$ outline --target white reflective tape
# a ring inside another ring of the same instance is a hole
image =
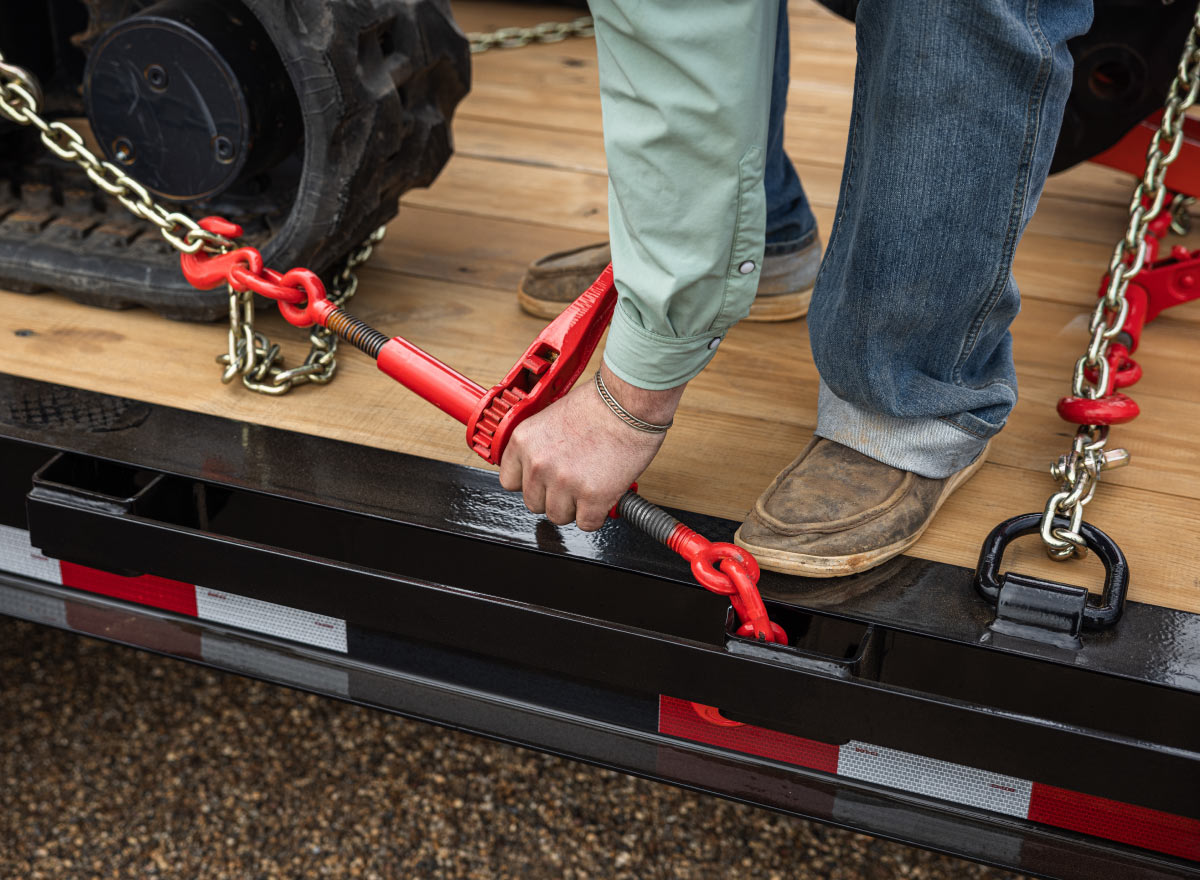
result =
[[[277,652],[207,633],[201,633],[201,655],[204,660],[224,669],[246,672],[275,682],[309,689],[321,693],[349,696],[349,675],[345,670],[332,669],[306,659],[282,656]]]
[[[62,584],[61,566],[57,560],[51,559],[43,555],[31,545],[28,530],[0,525],[0,569],[9,572],[34,579],[45,581],[58,585]]]
[[[0,613],[18,618],[62,628],[68,628],[65,610],[65,603],[60,599],[40,595],[0,584]]]
[[[345,620],[343,620],[196,585],[197,617],[344,653],[348,652]]]
[[[1030,781],[855,741],[851,741],[839,748],[838,775],[1022,818],[1027,817],[1032,789]]]

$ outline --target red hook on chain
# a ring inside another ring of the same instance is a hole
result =
[[[681,523],[668,541],[668,546],[690,562],[693,574],[701,585],[713,592],[729,596],[731,604],[741,623],[735,634],[765,642],[787,645],[788,639],[786,633],[778,624],[770,620],[757,586],[760,570],[756,560],[748,551],[728,543],[712,543]],[[702,719],[717,726],[730,727],[744,726],[743,722],[734,721],[723,716],[717,707],[691,701],[692,708]],[[719,563],[720,570],[714,567]]]
[[[757,585],[760,569],[753,555],[748,551],[729,543],[713,543],[680,522],[670,514],[638,495],[635,482],[609,513],[613,517],[622,517],[687,560],[695,577],[701,586],[719,595],[728,596],[739,621],[736,635],[768,643],[786,645],[789,639],[782,627],[770,620]],[[732,721],[723,717],[717,708],[692,702],[693,709],[706,721],[723,726],[741,726],[741,722]]]
[[[728,596],[741,623],[736,635],[770,643],[787,644],[787,636],[783,629],[770,620],[757,586],[761,571],[753,555],[741,548],[729,543],[713,543],[680,522],[668,539],[666,545],[690,563],[693,574],[701,585],[715,593]]]
[[[261,253],[255,248],[248,246],[217,254],[201,251],[181,255],[182,272],[190,284],[198,289],[207,290],[226,284],[241,292],[249,290],[277,301],[280,313],[290,323],[298,327],[307,327],[317,323],[323,326],[336,307],[328,301],[325,286],[318,276],[308,269],[294,268],[285,273],[280,273],[265,266]],[[234,240],[242,236],[242,226],[219,217],[208,217],[198,223],[203,230]]]
[[[1142,367],[1130,357],[1129,349],[1123,343],[1113,342],[1105,356],[1108,366],[1108,381],[1101,397],[1095,399],[1072,396],[1061,398],[1057,405],[1057,412],[1063,420],[1082,425],[1110,425],[1126,423],[1139,416],[1140,408],[1134,400],[1116,389],[1128,387],[1136,383],[1142,376]],[[1097,383],[1101,371],[1095,368],[1086,368],[1084,374],[1089,381]]]
[[[1111,395],[1116,389],[1125,388],[1137,383],[1142,377],[1142,368],[1136,361],[1131,358],[1129,349],[1123,343],[1115,342],[1111,344],[1105,359],[1108,363],[1109,369],[1108,375],[1109,379],[1107,387],[1104,389],[1103,396]],[[1090,382],[1095,383],[1099,380],[1100,371],[1093,367],[1087,367],[1084,371],[1085,376]]]

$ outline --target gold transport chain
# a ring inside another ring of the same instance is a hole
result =
[[[254,327],[255,309],[253,291],[237,291],[227,285],[229,295],[230,321],[227,352],[218,355],[217,361],[225,367],[221,380],[226,383],[241,374],[243,384],[250,390],[269,395],[281,395],[302,384],[324,385],[330,382],[335,375],[338,339],[334,331],[314,324],[309,333],[310,350],[303,364],[292,368],[284,368],[279,345],[272,342]],[[357,292],[358,280],[354,270],[369,259],[375,247],[384,237],[385,227],[378,227],[367,240],[348,256],[328,289],[328,301],[339,307],[344,306]]]
[[[206,231],[185,214],[169,211],[154,201],[146,189],[114,164],[101,160],[90,151],[79,133],[61,121],[48,121],[39,114],[42,91],[35,77],[21,67],[5,63],[0,53],[0,114],[15,123],[32,126],[40,130],[42,143],[59,158],[78,165],[96,186],[119,201],[131,214],[155,225],[167,242],[180,252],[195,253],[202,249],[212,253],[220,253],[232,248],[234,243],[223,237]]]
[[[530,27],[509,27],[486,33],[470,32],[466,34],[472,54],[478,54],[496,48],[517,48],[540,43],[554,43],[570,38],[586,38],[594,36],[593,19],[588,15],[569,22],[546,22]]]
[[[16,123],[38,128],[43,144],[58,158],[78,165],[95,185],[121,203],[132,215],[155,225],[165,240],[181,253],[225,253],[237,247],[236,242],[205,230],[185,214],[169,211],[153,199],[147,189],[111,162],[100,160],[87,146],[81,134],[61,121],[48,121],[39,114],[43,94],[36,78],[23,68],[6,63],[0,53],[0,115]],[[254,329],[255,306],[252,293],[230,290],[230,324],[228,351],[216,359],[226,367],[221,380],[227,382],[240,373],[246,388],[276,396],[302,383],[326,384],[334,377],[337,339],[330,331],[315,326],[310,333],[311,350],[303,365],[285,370],[278,346]],[[329,299],[339,306],[353,296],[358,284],[354,269],[366,261],[384,233],[381,227],[348,257],[334,278]]]
[[[1090,344],[1074,366],[1073,396],[1099,399],[1107,394],[1110,368],[1106,355],[1113,340],[1122,332],[1129,308],[1126,295],[1130,281],[1144,268],[1148,251],[1147,228],[1165,208],[1173,215],[1172,229],[1186,230],[1188,198],[1176,198],[1166,206],[1165,172],[1181,151],[1184,139],[1184,116],[1200,95],[1200,7],[1197,8],[1174,79],[1170,84],[1160,127],[1148,145],[1146,168],[1130,199],[1128,227],[1123,238],[1116,244],[1108,269],[1109,279],[1105,293],[1099,300],[1089,322]],[[1129,463],[1129,454],[1123,449],[1105,450],[1109,435],[1108,425],[1080,425],[1069,450],[1049,469],[1060,489],[1048,499],[1043,513],[1040,533],[1049,557],[1059,560],[1086,556],[1087,546],[1080,532],[1084,508],[1094,497],[1102,471]],[[1065,528],[1054,524],[1055,515],[1066,517],[1070,525]],[[1088,380],[1087,370],[1095,370],[1096,382]]]

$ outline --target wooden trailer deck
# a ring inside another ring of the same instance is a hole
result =
[[[606,234],[606,183],[593,43],[585,39],[476,56],[473,91],[455,117],[456,155],[431,189],[410,193],[373,261],[363,271],[353,311],[383,331],[405,336],[487,387],[500,378],[543,324],[517,310],[514,291],[526,263],[544,253],[602,239]],[[0,293],[0,371],[472,466],[483,463],[465,447],[463,427],[381,375],[367,358],[346,347],[335,383],[270,399],[221,382],[214,356],[225,349],[225,326],[172,323],[143,310],[111,312],[85,307],[57,295]],[[1018,252],[1015,272],[1025,300],[1014,330],[1021,400],[983,470],[946,504],[912,555],[973,567],[981,540],[995,523],[1014,514],[1040,510],[1054,487],[1046,468],[1068,445],[1072,430],[1053,411],[1086,340],[1086,320],[1113,243],[1124,230],[1131,180],[1107,169],[1086,165],[1052,179]],[[781,325],[743,324],[732,331],[710,368],[692,383],[661,454],[640,483],[645,496],[663,504],[741,520],[761,490],[809,439],[816,420],[816,380],[804,320]],[[1113,429],[1113,443],[1131,450],[1132,465],[1107,474],[1087,517],[1123,545],[1133,570],[1130,598],[1200,613],[1200,454],[1200,387],[1195,361],[1200,318],[1199,303],[1174,310],[1147,328],[1138,357],[1146,377],[1133,391],[1144,413],[1135,423]],[[792,0],[792,91],[786,140],[826,236],[833,220],[852,93],[853,27],[811,3]],[[574,17],[569,8],[458,1],[454,6],[465,31]],[[1025,538],[1008,553],[1011,567],[1098,589],[1103,573],[1095,560],[1062,564],[1047,561],[1036,538]],[[296,364],[306,351],[305,335],[271,314],[261,324]],[[951,248],[968,230],[934,230]]]

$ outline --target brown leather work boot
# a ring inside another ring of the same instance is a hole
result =
[[[591,285],[611,260],[609,245],[605,242],[550,254],[531,263],[518,289],[518,302],[524,311],[541,318],[552,319]],[[812,288],[821,263],[822,245],[819,238],[798,252],[764,257],[757,294],[746,320],[766,322],[785,321],[804,316],[808,311]]]
[[[894,468],[828,439],[814,438],[800,456],[781,472],[763,494],[735,536],[735,543],[751,551],[764,569],[812,577],[836,577],[865,571],[903,552],[918,540],[945,499],[980,468],[986,457],[986,448],[974,462],[945,479],[932,479]]]

